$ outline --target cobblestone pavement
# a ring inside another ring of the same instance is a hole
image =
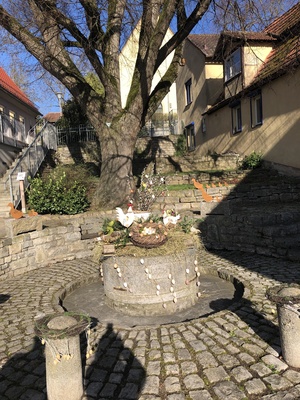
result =
[[[244,400],[283,400],[300,399],[300,371],[289,367],[280,356],[280,345],[275,306],[265,298],[266,289],[276,284],[291,282],[300,282],[300,264],[251,254],[232,252],[202,252],[202,266],[226,279],[241,281],[245,286],[244,298],[228,308],[206,317],[168,325],[127,328],[110,324],[103,326],[98,323],[92,329],[89,342],[94,353],[85,361],[84,399],[126,399],[207,400],[215,399]],[[87,281],[98,273],[96,264],[89,260],[74,260],[48,266],[0,283],[0,399],[46,400],[44,348],[34,334],[34,320],[42,315],[55,312],[55,303],[65,288],[72,288],[76,282]]]

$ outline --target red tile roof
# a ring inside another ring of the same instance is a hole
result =
[[[274,49],[272,51],[259,71],[253,83],[260,82],[283,74],[292,70],[300,65],[300,60],[299,56],[300,52],[300,36],[295,36],[286,41],[278,46]]]
[[[224,38],[237,39],[247,41],[251,40],[252,41],[269,41],[276,40],[267,33],[265,32],[258,32],[238,31],[225,31],[221,33]]]
[[[17,98],[24,103],[28,105],[32,108],[38,112],[37,108],[36,107],[27,96],[15,83],[7,74],[4,70],[4,69],[0,67],[0,88],[2,88],[9,93]]]
[[[188,39],[200,50],[201,50],[204,55],[209,58],[213,56],[218,40],[220,36],[219,34],[189,34]]]
[[[50,112],[46,114],[43,118],[49,122],[51,123],[55,123],[61,118],[62,114],[59,112]]]
[[[274,20],[271,24],[266,27],[264,31],[271,34],[277,35],[281,35],[285,32],[289,30],[293,27],[298,23],[299,25],[300,17],[300,3],[298,3],[281,16]]]

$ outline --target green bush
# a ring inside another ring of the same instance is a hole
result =
[[[242,162],[242,169],[254,169],[260,167],[262,163],[262,155],[261,153],[257,153],[254,151],[249,155],[244,157],[243,161]]]
[[[48,178],[43,179],[39,176],[31,180],[29,189],[27,192],[27,201],[30,208],[35,210],[40,214],[66,214],[71,215],[83,212],[87,209],[89,205],[86,194],[86,188],[81,184],[76,181],[70,181],[64,172],[57,174],[52,173]]]
[[[182,156],[186,154],[187,150],[187,146],[186,139],[185,135],[181,134],[180,136],[179,134],[177,141],[175,145],[175,152],[176,156]]]

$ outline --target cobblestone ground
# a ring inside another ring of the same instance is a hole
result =
[[[118,399],[215,400],[219,399],[240,400],[244,399],[255,400],[285,400],[300,399],[300,371],[289,367],[280,356],[280,345],[275,306],[265,298],[266,289],[276,284],[291,282],[300,282],[300,264],[254,255],[234,252],[202,253],[203,266],[225,278],[242,282],[246,287],[243,299],[226,310],[220,311],[207,317],[177,324],[126,329],[118,326],[94,324],[89,340],[93,353],[85,362],[84,399]],[[0,399],[46,400],[45,366],[43,347],[34,334],[34,321],[38,316],[54,312],[55,295],[76,282],[84,280],[97,272],[97,266],[90,260],[75,260],[49,266],[0,283]],[[83,354],[86,346],[85,340],[82,340]]]

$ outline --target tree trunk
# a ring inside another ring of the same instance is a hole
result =
[[[137,135],[139,128],[135,127],[130,124],[120,123],[116,125],[113,124],[109,127],[102,127],[98,135],[100,140],[101,154],[101,170],[99,184],[96,190],[93,202],[94,207],[100,209],[111,209],[117,206],[125,206],[133,196],[135,189],[132,172],[132,166],[133,156]]]

